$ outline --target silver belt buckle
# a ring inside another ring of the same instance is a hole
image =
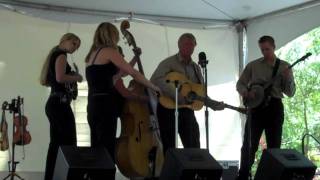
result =
[[[63,103],[67,103],[68,101],[68,99],[66,95],[62,95],[60,98],[60,101]]]

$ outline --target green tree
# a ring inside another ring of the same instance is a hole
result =
[[[320,62],[316,61],[320,53],[320,28],[317,28],[303,35],[280,49],[277,53],[279,57],[286,60],[291,63],[292,63],[307,52],[311,52],[314,54],[305,62],[294,67],[294,73],[296,85],[296,92],[294,98],[284,98],[285,114],[285,121],[283,129],[283,133],[282,148],[293,148],[301,151],[301,138],[306,133],[312,134],[319,139],[320,135],[320,76],[319,78],[320,70]],[[309,147],[320,147],[314,141],[310,141],[307,137],[304,149],[306,153],[309,154],[311,159],[316,161],[315,164],[320,164],[320,161],[312,155],[315,150],[309,151]],[[315,151],[319,154],[318,150]]]

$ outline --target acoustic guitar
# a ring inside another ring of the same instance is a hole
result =
[[[267,105],[271,97],[270,94],[272,86],[272,85],[277,79],[281,77],[282,73],[279,73],[270,80],[263,85],[259,85],[255,84],[250,86],[249,88],[249,92],[253,92],[254,96],[255,94],[254,98],[250,99],[246,98],[243,99],[245,105],[249,108],[255,108],[261,105]],[[290,69],[300,62],[304,61],[305,60],[310,56],[313,55],[310,53],[308,53],[302,57],[294,62],[293,64],[288,67],[288,69]]]
[[[171,88],[175,88],[175,81],[178,85],[179,91],[180,96],[181,96],[186,100],[186,104],[180,104],[179,103],[178,108],[188,108],[194,110],[199,110],[205,105],[209,107],[214,110],[218,110],[215,108],[220,105],[221,105],[225,108],[227,108],[238,111],[238,112],[246,114],[247,110],[244,108],[237,107],[213,100],[208,97],[206,99],[204,96],[204,86],[201,84],[194,83],[187,79],[183,74],[176,72],[171,72],[166,75],[166,81],[173,87]],[[174,109],[175,107],[175,100],[170,97],[163,95],[159,97],[159,101],[161,105],[169,109]]]
[[[190,91],[196,93],[196,95],[200,96],[204,96],[205,91],[204,90],[204,86],[201,84],[194,83],[186,78],[186,76],[180,73],[176,72],[171,72],[166,75],[166,82],[170,85],[172,89],[175,89],[175,85],[174,82],[177,82],[179,87],[179,95],[185,98],[186,99]],[[204,103],[205,102],[196,99],[195,101],[189,102],[185,104],[180,104],[179,103],[178,108],[188,108],[194,110],[199,110],[203,107]],[[162,95],[159,97],[159,101],[161,105],[169,109],[174,109],[175,107],[175,100],[168,96]]]

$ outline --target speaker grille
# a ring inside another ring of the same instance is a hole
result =
[[[294,179],[301,180],[299,179],[308,180],[312,180],[315,173],[316,167],[313,163],[300,153],[293,149],[268,149],[264,150],[255,176],[255,180],[290,180]]]
[[[161,173],[160,180],[189,180],[200,179],[207,180],[205,179],[212,180],[220,180],[222,172],[222,168],[218,162],[209,154],[208,150],[202,149],[189,148],[185,149],[169,149],[167,152],[164,165]]]
[[[105,148],[76,147],[72,146],[61,146],[59,149],[55,167],[53,180],[76,180],[74,179],[81,180],[90,178],[93,179],[114,179],[116,169],[114,164],[109,154]]]

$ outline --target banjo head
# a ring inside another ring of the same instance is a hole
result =
[[[254,94],[254,98],[250,99],[245,99],[244,102],[245,105],[250,108],[254,108],[258,106],[263,102],[264,98],[264,88],[262,86],[258,85],[254,85],[251,87],[249,92],[253,92]]]

